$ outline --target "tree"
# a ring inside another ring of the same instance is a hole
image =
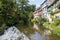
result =
[[[29,5],[28,2],[30,1],[26,0],[19,0],[18,6],[20,10],[20,16],[21,14],[20,18],[21,16],[21,21],[22,19],[24,23],[22,24],[26,24],[25,25],[29,23],[30,20],[31,22],[32,13],[35,9],[35,5]]]
[[[6,24],[8,26],[12,26],[18,24],[22,25],[21,24],[23,25],[26,24],[24,25],[28,24],[29,20],[30,22],[33,15],[32,14],[32,13],[35,9],[35,5],[32,5],[28,4],[28,0],[19,0],[18,4],[16,0],[11,1],[13,0],[1,0],[2,7],[0,9],[0,17],[1,21],[0,19],[1,22]]]
[[[15,16],[17,8],[16,3],[11,0],[2,0],[2,12],[1,12],[3,16],[4,23],[6,23],[6,25],[13,25],[14,23],[13,24],[14,20],[13,18],[15,17]]]
[[[46,22],[46,19],[44,18],[40,18],[38,21],[39,24],[42,25],[43,25],[44,22]]]
[[[35,5],[32,5],[28,4],[28,0],[17,0],[19,1],[18,4],[16,0],[0,0],[0,5],[1,3],[0,8],[0,28],[2,28],[3,32],[5,30],[8,25],[8,27],[11,26],[15,26],[19,24],[20,25],[25,25],[29,24],[29,20],[30,21],[32,17],[32,13],[35,9]],[[3,24],[7,25],[4,27],[2,27]],[[4,29],[3,30],[3,28],[4,28]]]

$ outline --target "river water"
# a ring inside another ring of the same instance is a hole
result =
[[[5,31],[3,35],[1,37],[0,35],[0,40],[60,40],[60,37],[51,33],[53,32],[51,31],[48,29],[47,29],[40,25],[38,26],[39,25],[35,25],[33,26],[22,26],[14,27],[16,26],[11,27],[6,30]],[[36,28],[35,29],[35,27],[36,27]],[[36,29],[37,28],[39,29]]]
[[[22,32],[26,34],[24,35],[27,35],[30,40],[60,40],[60,37],[56,35],[51,33],[50,30],[47,29],[42,26],[38,26],[39,30],[34,29],[33,26],[28,27],[24,26],[22,27],[16,27]]]

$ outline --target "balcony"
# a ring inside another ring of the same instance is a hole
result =
[[[52,10],[48,10],[48,14],[52,14],[54,12]]]
[[[54,14],[60,12],[60,6],[58,6],[54,8],[50,8],[50,10],[48,10],[49,15],[50,14]]]

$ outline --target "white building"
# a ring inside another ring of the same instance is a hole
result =
[[[39,19],[40,18],[42,14],[40,8],[38,8],[34,13],[33,11],[33,15],[35,19]]]
[[[10,27],[10,28],[6,30],[2,36],[0,36],[0,40],[29,40],[29,39],[25,34],[21,32],[15,27]]]

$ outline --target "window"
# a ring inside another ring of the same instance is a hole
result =
[[[59,18],[59,16],[55,16],[55,18]]]

